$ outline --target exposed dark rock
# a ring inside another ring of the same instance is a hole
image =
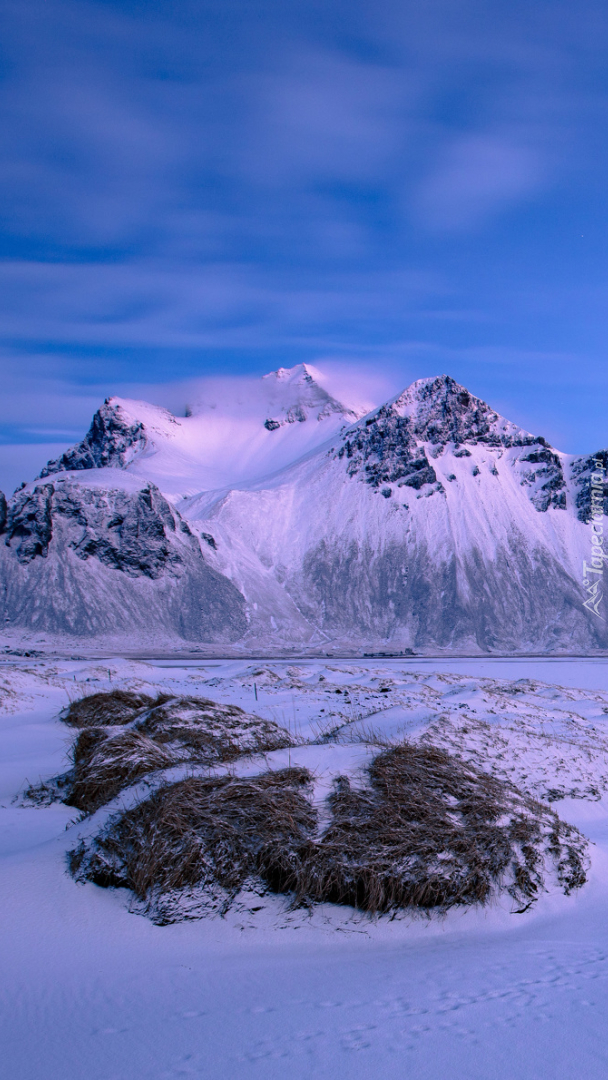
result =
[[[40,473],[40,478],[64,471],[94,469],[108,466],[122,467],[133,457],[136,450],[145,447],[146,439],[143,423],[131,423],[126,419],[120,405],[112,404],[111,400],[107,400],[94,417],[89,431],[81,443],[67,451],[58,459],[49,462]]]
[[[456,458],[471,457],[471,452],[463,443],[503,449],[516,447],[531,448],[519,461],[535,467],[524,469],[520,482],[530,488],[530,499],[537,510],[544,511],[550,507],[566,508],[566,486],[560,459],[541,436],[536,438],[504,420],[485,403],[472,395],[447,375],[433,380],[419,380],[393,402],[383,406],[345,435],[337,456],[346,459],[349,476],[360,476],[375,488],[393,482],[420,490],[424,485],[436,485],[437,476],[426,455],[436,459],[450,443]],[[474,477],[481,473],[476,464],[471,471]],[[494,463],[490,470],[497,475]],[[434,491],[444,490],[438,485]]]
[[[132,576],[144,575],[154,579],[162,573],[166,566],[180,561],[180,556],[172,550],[167,539],[167,531],[175,532],[175,523],[169,506],[154,486],[150,485],[133,494],[122,491],[107,492],[67,485],[47,484],[19,492],[8,503],[5,544],[14,551],[19,562],[26,564],[37,557],[46,557],[53,535],[53,526],[62,518],[70,527],[71,537],[67,544],[81,560],[94,557],[104,564]]]
[[[595,454],[588,457],[579,457],[572,462],[571,471],[572,477],[578,489],[576,497],[577,517],[582,521],[586,523],[590,521],[593,512],[592,503],[592,490],[594,486],[599,495],[598,502],[602,509],[604,515],[608,515],[608,450],[600,450]],[[596,469],[595,461],[601,461],[604,472],[603,482],[594,484],[591,478]]]
[[[393,408],[400,414],[406,409],[412,413],[411,434],[417,438],[443,446],[452,441],[458,447],[462,443],[481,443],[492,446],[532,445],[539,440],[509,423],[504,431],[498,429],[502,419],[488,404],[473,395],[449,376],[442,375],[432,380],[418,380],[395,401]]]
[[[20,563],[26,564],[37,557],[46,557],[52,537],[52,520],[51,501],[53,493],[53,486],[48,484],[35,487],[32,491],[20,490],[10,499],[6,507],[4,532],[5,536],[5,545],[13,550]]]
[[[236,640],[247,628],[244,598],[235,586],[205,562],[199,542],[188,529],[182,531],[180,518],[151,483],[135,490],[89,488],[66,479],[60,479],[18,492],[9,500],[0,561],[0,615],[6,624],[39,630],[84,635],[131,631],[168,636],[177,635],[188,640]]]
[[[3,492],[0,491],[0,534],[3,532],[6,524],[7,514],[7,502],[6,497]]]
[[[267,430],[271,431],[279,429],[281,426],[280,422],[270,418],[264,422],[264,426]]]
[[[105,565],[121,571],[130,576],[144,575],[153,579],[159,577],[167,567],[174,566],[183,561],[177,551],[172,548],[167,534],[175,531],[175,523],[168,504],[152,484],[135,493],[115,492],[113,499],[109,500],[107,494],[87,490],[83,507],[74,506],[74,494],[58,491],[55,500],[56,512],[65,516],[73,514],[80,525],[85,515],[83,532],[79,538],[71,541],[69,545],[80,559],[96,558]]]
[[[362,475],[366,482],[375,488],[379,488],[383,485],[399,481],[418,490],[426,483],[436,482],[436,474],[429,462],[423,449],[418,446],[412,435],[410,417],[400,417],[391,405],[382,408],[362,425],[349,432],[337,456],[348,460],[347,471],[350,476]]]
[[[210,533],[202,532],[201,537],[213,550],[217,550],[217,544],[214,537]]]
[[[544,440],[538,439],[537,443],[542,449],[534,449],[519,458],[519,462],[532,464],[536,468],[528,469],[523,473],[521,481],[522,485],[535,488],[530,495],[532,503],[538,511],[545,512],[551,507],[559,509],[566,509],[566,485],[561,461],[558,455],[548,448]]]

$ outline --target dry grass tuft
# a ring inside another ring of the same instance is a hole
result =
[[[167,695],[161,695],[156,699],[144,694],[138,694],[118,689],[110,692],[102,692],[89,695],[71,703],[61,716],[62,720],[70,726],[80,728],[121,725],[130,723],[142,709],[147,709],[167,699]]]
[[[119,729],[118,733],[110,733],[104,728],[90,728],[82,731],[78,737],[72,751],[74,765],[70,790],[65,802],[87,813],[92,813],[115,797],[122,790],[135,782],[148,773],[171,766],[180,760],[171,749],[159,746],[144,734],[136,731]]]
[[[219,778],[215,779],[190,778],[159,790],[135,808],[113,818],[88,849],[82,845],[70,855],[70,868],[76,879],[92,881],[103,886],[126,886],[139,898],[153,902],[160,895],[202,884],[219,885],[226,893],[226,907],[251,874],[265,877],[269,867],[275,868],[288,852],[291,860],[300,860],[310,844],[318,816],[301,791],[312,779],[305,769],[286,769],[250,779]]]
[[[446,909],[457,904],[485,903],[498,887],[504,887],[517,902],[533,900],[542,889],[546,860],[554,862],[560,883],[566,892],[585,883],[581,835],[547,808],[507,784],[466,765],[439,749],[404,743],[377,756],[369,770],[371,786],[364,790],[353,790],[347,778],[339,778],[331,800],[332,819],[298,892],[310,899],[346,903],[370,912],[384,912],[407,907]]]
[[[210,765],[233,761],[241,756],[267,752],[293,745],[288,732],[274,723],[246,713],[236,706],[219,704],[206,698],[182,697],[160,694],[156,698],[115,689],[111,692],[93,694],[71,704],[61,718],[71,726],[81,729],[71,749],[73,767],[70,772],[28,788],[23,797],[28,804],[47,805],[54,801],[63,801],[87,813],[92,813],[143,776],[176,764]]]
[[[252,779],[188,779],[162,789],[135,808],[115,816],[88,846],[82,845],[71,854],[71,871],[78,879],[128,887],[147,904],[151,915],[163,921],[163,896],[196,886],[225,889],[225,907],[251,876],[271,891],[291,894],[293,905],[327,902],[350,905],[371,913],[407,908],[447,910],[451,905],[485,903],[498,889],[506,889],[516,902],[530,903],[543,888],[546,866],[552,865],[565,892],[584,884],[584,840],[576,830],[560,821],[556,814],[504,782],[493,778],[432,747],[405,744],[380,753],[369,768],[369,787],[355,791],[346,777],[338,778],[330,803],[332,819],[322,836],[316,836],[318,816],[310,800],[310,773],[300,768],[267,773]]]
[[[288,732],[274,723],[246,713],[237,706],[220,704],[208,699],[193,697],[172,698],[154,706],[136,724],[138,730],[145,732],[160,745],[178,744],[189,749],[191,761],[210,763],[231,761],[245,754],[267,752],[289,746],[291,742]]]
[[[64,800],[68,797],[72,789],[73,775],[71,771],[56,776],[48,780],[33,784],[29,784],[22,793],[21,800],[17,797],[13,801],[26,806],[45,807]]]

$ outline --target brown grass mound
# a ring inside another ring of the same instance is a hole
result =
[[[115,797],[122,790],[135,782],[148,773],[171,766],[181,759],[168,748],[159,746],[144,734],[131,730],[120,730],[115,734],[102,729],[91,728],[82,730],[72,750],[74,764],[70,790],[65,802],[87,813],[92,813]]]
[[[353,790],[347,778],[340,778],[330,800],[333,818],[297,891],[311,899],[350,904],[374,913],[409,907],[446,909],[456,904],[485,903],[500,884],[516,899],[524,902],[534,899],[542,888],[546,859],[554,863],[558,878],[566,892],[585,883],[581,835],[552,811],[503,782],[470,767],[439,749],[405,744],[378,755],[369,769],[371,785],[367,790]]]
[[[70,870],[80,880],[89,880],[103,886],[127,886],[141,899],[202,884],[217,885],[226,891],[227,903],[253,873],[265,878],[268,867],[275,867],[286,855],[297,862],[307,850],[316,824],[316,813],[301,789],[311,782],[310,774],[305,769],[286,769],[250,779],[219,778],[210,780],[193,777],[159,790],[136,808],[114,818],[88,850],[82,845],[70,855]]]
[[[147,695],[117,690],[90,695],[72,703],[61,718],[71,726],[81,729],[71,749],[72,771],[28,788],[23,797],[28,804],[47,805],[54,801],[63,801],[87,813],[93,812],[145,775],[178,763],[211,765],[231,761],[243,755],[267,752],[292,745],[288,732],[274,723],[249,714],[236,706],[220,704],[206,698],[182,697],[161,694],[154,698]]]
[[[161,745],[176,743],[191,749],[191,760],[208,763],[233,760],[242,755],[275,750],[292,745],[288,733],[273,722],[265,720],[245,712],[237,706],[220,704],[208,699],[193,697],[181,697],[167,700],[152,708],[136,724],[137,729],[144,732]]]
[[[102,692],[89,695],[71,703],[60,717],[68,725],[79,728],[121,725],[130,723],[142,709],[151,707],[160,701],[145,694],[138,694],[118,689],[110,692]],[[166,701],[166,695],[162,695],[162,699]]]
[[[163,895],[197,885],[226,889],[226,904],[251,876],[275,892],[290,893],[294,904],[326,901],[351,905],[374,914],[408,907],[445,910],[456,904],[485,903],[496,890],[505,887],[514,899],[528,905],[543,887],[546,866],[551,863],[565,892],[584,884],[584,839],[550,810],[507,785],[434,748],[403,745],[380,754],[370,766],[370,787],[353,791],[347,778],[339,778],[329,802],[333,820],[320,838],[315,835],[317,816],[305,790],[311,776],[300,768],[265,774],[253,779],[187,780],[164,788],[132,810],[116,816],[88,846],[83,845],[71,854],[71,872],[80,880],[128,887],[147,903],[152,916],[163,918]]]

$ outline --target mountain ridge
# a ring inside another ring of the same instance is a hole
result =
[[[243,467],[247,479],[253,481],[276,471],[331,439],[342,428],[357,420],[364,410],[345,405],[326,391],[315,378],[319,373],[309,365],[302,364],[293,369],[279,369],[260,379],[241,396],[237,392],[219,404],[214,396],[197,402],[180,417],[161,407],[144,402],[114,397],[107,399],[94,416],[90,429],[81,442],[45,466],[39,475],[40,479],[59,472],[105,467],[127,468],[152,481],[168,495],[195,494],[202,489],[224,488],[243,479]]]
[[[119,583],[126,619],[80,617],[85,636],[104,633],[93,626],[112,625],[118,634],[135,624],[127,581],[145,576],[151,599],[146,633],[158,640],[232,641],[243,648],[310,647],[315,643],[339,642],[350,648],[380,648],[503,651],[604,650],[608,645],[605,618],[583,606],[582,566],[591,551],[591,518],[598,505],[597,462],[608,468],[608,451],[577,457],[563,453],[506,419],[447,375],[418,380],[388,401],[360,416],[324,390],[312,369],[302,365],[266,375],[248,413],[246,403],[228,402],[226,424],[216,401],[200,405],[196,416],[177,417],[156,406],[110,398],[99,410],[85,439],[0,508],[0,582],[4,582],[4,625],[53,633],[79,633],[58,618],[61,567],[70,567],[69,582],[84,612],[88,579],[92,598],[106,593],[106,582]],[[123,553],[134,543],[145,565],[158,566],[157,576],[136,572]],[[165,619],[163,604],[179,593],[175,578],[181,578],[180,602],[189,613],[181,630],[174,599]],[[197,616],[188,597],[189,574],[193,593],[214,617]],[[27,601],[28,571],[38,590],[35,611]],[[184,489],[184,430],[188,436],[189,488]],[[602,514],[608,513],[608,484],[601,482]],[[230,616],[222,620],[222,602]]]

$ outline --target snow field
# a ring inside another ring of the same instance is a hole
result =
[[[240,661],[180,665],[111,660],[104,664],[78,661],[13,662],[0,667],[0,741],[2,944],[3,1047],[6,1076],[49,1080],[163,1080],[178,1077],[328,1079],[337,1076],[472,1080],[603,1079],[608,1059],[604,1019],[608,1001],[608,815],[604,790],[606,665],[600,662],[484,662],[253,663]],[[406,917],[374,920],[326,905],[309,915],[245,894],[226,918],[158,927],[128,911],[127,895],[75,884],[64,872],[64,852],[73,845],[75,811],[67,807],[22,808],[10,801],[26,784],[62,771],[70,733],[55,719],[60,709],[83,691],[114,687],[199,695],[238,706],[290,728],[297,739],[329,738],[333,741],[272,752],[270,765],[306,764],[323,786],[337,770],[355,773],[367,759],[368,724],[380,743],[402,736],[439,741],[540,794],[555,786],[574,794],[553,803],[561,817],[578,825],[593,840],[590,883],[570,898],[551,890],[527,913],[512,916],[510,903],[452,912],[442,920]]]

